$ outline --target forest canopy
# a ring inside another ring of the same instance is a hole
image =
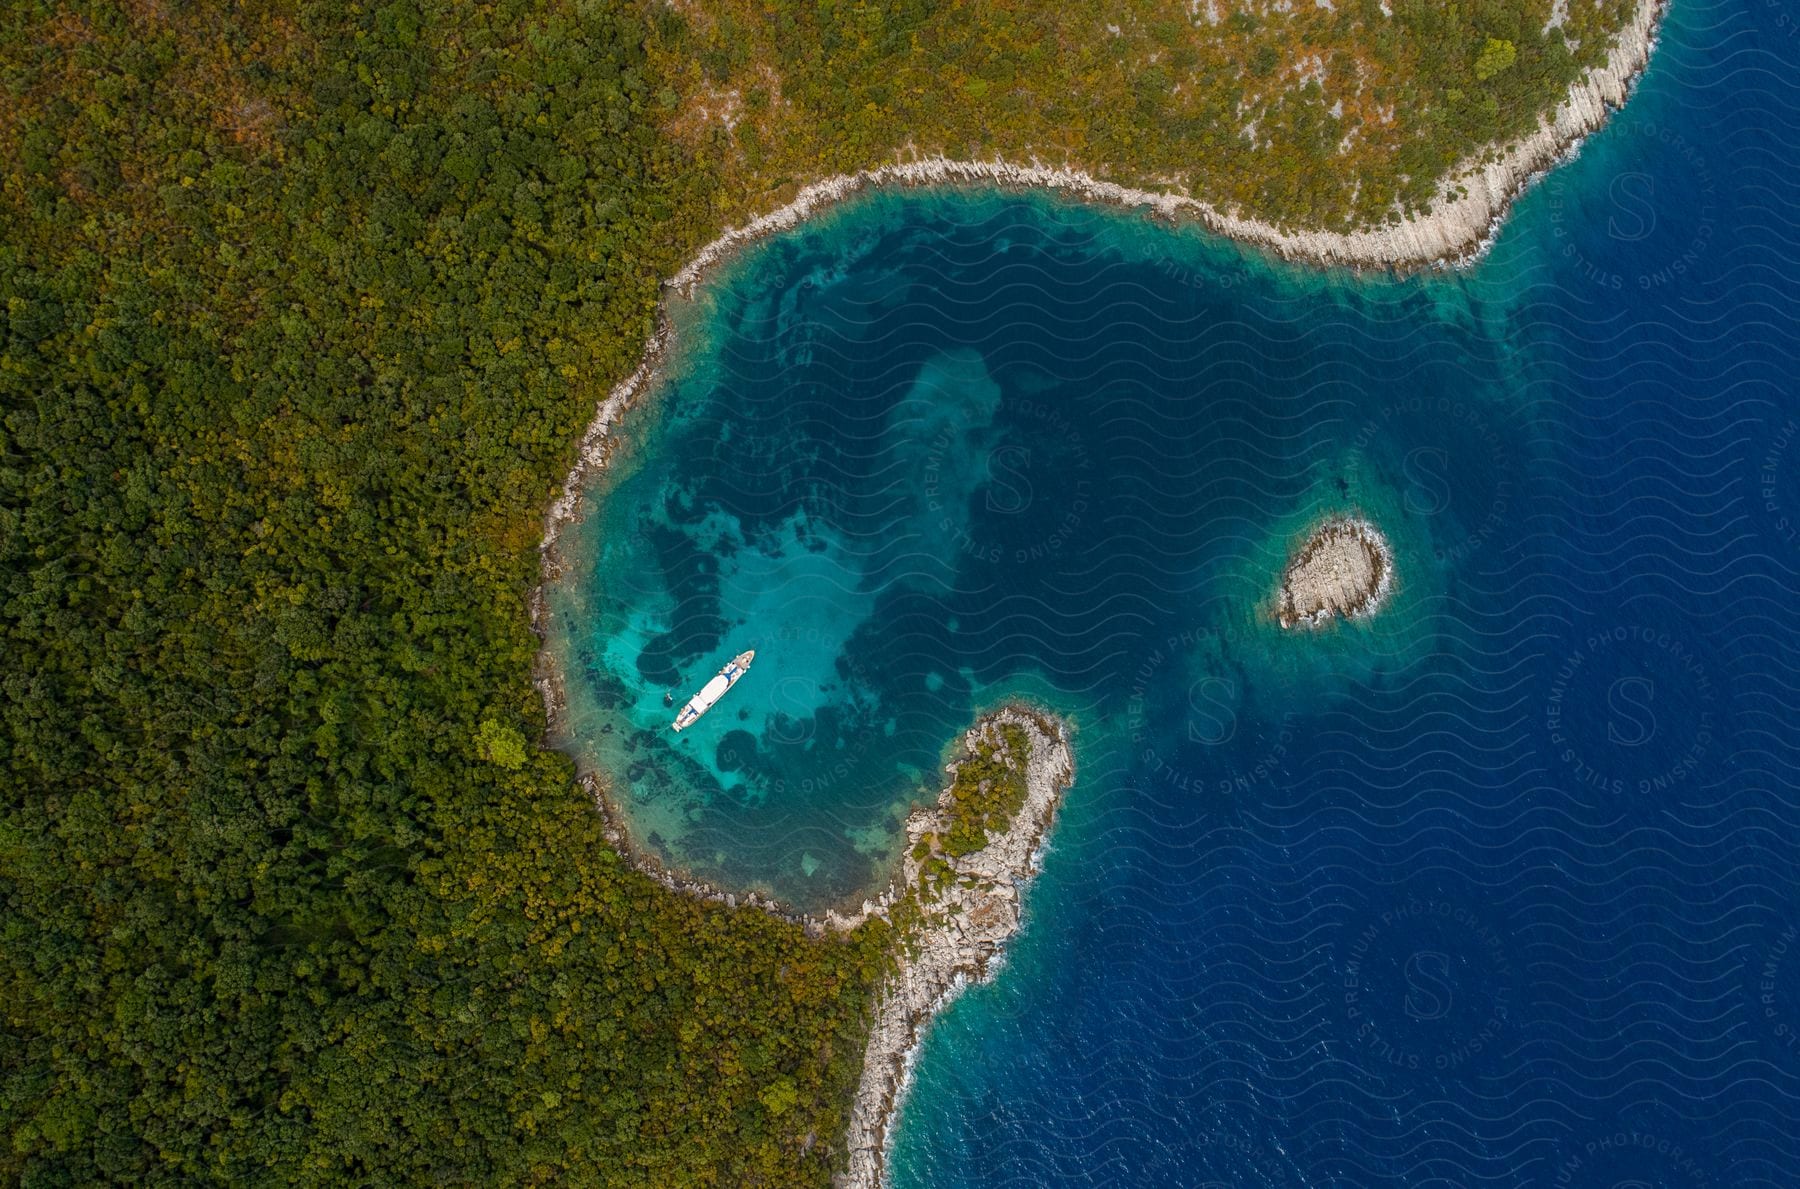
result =
[[[700,904],[635,873],[610,847],[566,757],[545,750],[528,611],[543,515],[599,397],[634,365],[655,317],[659,283],[723,222],[812,177],[919,149],[1068,158],[1129,178],[1165,176],[1268,217],[1322,223],[1381,217],[1394,201],[1418,201],[1456,157],[1537,117],[1620,23],[1622,2],[1573,3],[1557,26],[1546,3],[1341,0],[1335,10],[1127,2],[1106,20],[1054,3],[395,3],[93,4],[19,0],[0,19],[0,977],[0,1180],[32,1186],[130,1182],[825,1184],[835,1163],[885,936],[815,939],[767,913]]]
[[[665,127],[671,137],[727,179],[721,199],[733,212],[808,177],[860,168],[899,153],[1073,164],[1116,181],[1155,188],[1174,187],[1246,215],[1289,227],[1340,229],[1376,224],[1430,204],[1456,163],[1533,128],[1583,71],[1602,62],[1639,0],[1301,0],[1126,0],[1101,6],[996,0],[799,4],[761,0],[711,0],[673,6],[652,22],[651,58],[667,82]]]

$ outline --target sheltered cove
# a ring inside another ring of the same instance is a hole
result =
[[[719,236],[665,284],[669,291],[686,295],[734,252],[867,189],[883,186],[983,185],[1046,189],[1094,203],[1140,209],[1173,221],[1194,221],[1215,232],[1299,262],[1364,269],[1418,270],[1471,264],[1488,249],[1511,202],[1541,174],[1576,149],[1627,97],[1651,55],[1666,0],[1641,0],[1605,64],[1589,72],[1532,134],[1467,162],[1453,173],[1433,211],[1383,227],[1349,232],[1292,231],[1230,213],[1186,195],[1131,189],[1070,168],[934,158],[838,176],[807,186],[787,206]],[[953,864],[957,877],[915,927],[879,997],[846,1137],[850,1165],[838,1184],[874,1187],[884,1178],[888,1137],[922,1033],[932,1016],[967,983],[987,977],[1021,922],[1020,889],[1040,868],[1043,844],[1074,771],[1067,726],[1052,716],[1019,705],[984,716],[964,737],[961,756],[1003,723],[1028,731],[1027,798],[1005,829]],[[1334,516],[1316,527],[1289,561],[1276,594],[1275,618],[1285,628],[1321,625],[1335,617],[1363,619],[1379,610],[1394,585],[1393,554],[1378,528],[1359,516]],[[815,935],[852,929],[875,916],[889,920],[920,874],[913,844],[941,827],[950,789],[906,820],[906,848],[894,885],[855,913],[799,917],[753,892],[742,896],[679,877],[630,844],[600,780],[587,774],[581,780],[608,824],[607,838],[637,866],[673,890],[732,905],[744,904],[791,917]],[[547,514],[541,550],[545,584],[561,575],[560,531],[577,517],[588,481],[606,466],[616,422],[655,380],[673,339],[666,302],[638,367],[603,399],[580,442],[576,462]],[[566,712],[560,672],[546,650],[539,654],[537,681],[554,731]],[[532,622],[541,639],[548,635],[543,587],[531,597]]]

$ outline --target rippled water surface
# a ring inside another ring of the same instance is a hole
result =
[[[569,541],[570,576],[551,592],[553,639],[570,675],[569,745],[613,779],[637,840],[676,866],[810,908],[857,897],[881,883],[904,808],[935,789],[941,750],[981,706],[1020,692],[1060,707],[1077,722],[1078,778],[1004,973],[958,1000],[930,1033],[895,1144],[897,1185],[1790,1185],[1800,1164],[1800,797],[1796,797],[1800,415],[1795,389],[1796,42],[1779,6],[1678,7],[1647,85],[1611,129],[1529,195],[1491,258],[1473,275],[1402,283],[1311,276],[1127,216],[1015,195],[944,193],[875,196],[759,247],[682,309],[674,377],[625,427],[632,446]],[[1388,528],[1402,575],[1395,601],[1376,623],[1303,638],[1278,633],[1258,612],[1288,544],[1313,516],[1353,505]],[[752,673],[695,729],[671,735],[672,706],[744,647],[758,650]]]

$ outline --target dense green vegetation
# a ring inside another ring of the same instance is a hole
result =
[[[1014,723],[1000,723],[996,731],[998,739],[984,739],[958,763],[944,810],[948,825],[941,836],[928,844],[955,858],[985,848],[990,835],[1005,831],[1027,796],[1028,788],[1025,775],[1031,747],[1023,729]]]
[[[472,8],[441,23],[399,3],[363,14],[329,5],[221,24],[216,13],[39,10],[5,40],[5,86],[24,107],[7,131],[0,278],[1,769],[0,924],[0,1181],[36,1185],[155,1180],[368,1182],[577,1180],[735,1185],[823,1180],[860,1053],[859,1007],[879,956],[860,943],[814,942],[763,913],[701,907],[623,869],[561,757],[530,746],[545,724],[527,675],[536,646],[525,612],[541,515],[600,388],[632,363],[650,321],[655,281],[687,248],[670,224],[682,177],[654,128],[637,27],[617,13]]]
[[[1362,225],[1392,217],[1395,207],[1428,207],[1446,173],[1464,157],[1525,131],[1560,99],[1580,71],[1601,61],[1638,0],[1570,0],[1559,15],[1552,0],[1346,0],[1278,6],[1257,0],[1126,0],[1101,6],[1001,0],[800,4],[762,0],[711,0],[654,23],[653,55],[673,83],[664,96],[669,132],[731,180],[721,199],[735,215],[741,202],[760,207],[804,177],[859,168],[898,152],[1068,162],[1126,183],[1185,187],[1190,193],[1276,223],[1309,227]]]
[[[918,956],[925,931],[942,923],[946,913],[964,911],[958,904],[945,905],[945,893],[959,883],[974,888],[984,881],[979,874],[960,872],[952,862],[985,849],[995,836],[1007,830],[1029,795],[1027,773],[1033,744],[1024,730],[1014,722],[989,723],[984,719],[975,732],[960,739],[951,780],[935,802],[941,828],[922,832],[909,852],[917,875],[889,907],[886,936],[891,958]],[[1048,732],[1051,725],[1039,720]]]
[[[1098,149],[1106,161],[1215,170],[1206,113],[1248,86],[1202,70],[1214,51],[1158,23],[1116,40],[1170,45],[1160,76],[1051,5],[775,5],[771,14],[596,3],[80,4],[19,0],[0,19],[0,980],[0,1180],[35,1186],[102,1182],[819,1184],[829,1175],[887,929],[820,941],[762,913],[699,906],[624,868],[562,757],[543,751],[527,611],[542,515],[598,396],[633,364],[653,319],[657,283],[735,211],[809,172],[871,162],[900,144]],[[1433,110],[1443,134],[1403,142],[1389,167],[1421,171],[1473,138],[1520,119],[1570,67],[1526,3],[1490,0],[1441,15],[1410,6],[1394,37],[1351,48],[1383,63],[1396,111]],[[1281,149],[1245,198],[1290,212],[1337,211],[1330,180],[1280,171],[1311,158]],[[709,88],[769,117],[727,129],[696,107]],[[974,823],[1002,813],[994,782],[969,802]],[[1292,57],[1245,56],[1261,77],[1286,77]],[[1301,107],[1265,127],[1303,146]],[[1516,49],[1481,80],[1489,37]],[[1253,41],[1280,21],[1225,24]]]
[[[938,800],[943,829],[924,832],[910,852],[918,865],[917,880],[889,913],[898,935],[916,941],[916,931],[943,890],[960,878],[950,861],[985,849],[992,836],[1006,831],[1030,792],[1026,775],[1032,745],[1023,728],[1005,721],[962,741],[951,781]]]

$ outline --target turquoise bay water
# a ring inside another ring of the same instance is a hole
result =
[[[896,1185],[1789,1185],[1800,1162],[1800,807],[1797,768],[1800,408],[1795,392],[1796,41],[1779,6],[1678,7],[1649,80],[1616,124],[1528,196],[1490,259],[1472,274],[1399,282],[1311,274],[1119,213],[994,193],[878,194],[756,248],[677,313],[681,348],[671,380],[624,428],[632,447],[569,542],[570,577],[550,592],[552,644],[568,665],[572,749],[611,778],[639,843],[705,878],[817,908],[880,885],[906,805],[935,791],[942,750],[983,705],[1022,693],[1074,719],[1080,772],[1003,973],[960,998],[930,1031],[895,1141]],[[1315,636],[1283,635],[1258,613],[1290,540],[1321,512],[1358,506],[1393,536],[1402,585],[1380,620]],[[746,646],[756,666],[709,717],[677,738],[666,729],[678,701]]]
[[[552,593],[553,623],[572,664],[570,744],[615,781],[638,836],[674,865],[729,885],[761,887],[804,909],[860,896],[884,884],[896,830],[909,804],[936,794],[940,752],[983,706],[1022,692],[1072,712],[1099,759],[1136,741],[1172,762],[1181,747],[1189,689],[1233,715],[1253,702],[1319,704],[1432,648],[1421,609],[1444,588],[1453,558],[1495,532],[1515,481],[1496,464],[1531,452],[1529,418],[1508,395],[1513,353],[1460,292],[1410,286],[1333,287],[1287,275],[1205,240],[1106,211],[989,192],[877,195],[761,248],[677,317],[686,353],[654,406],[625,428],[635,445],[569,543],[577,575]],[[1272,627],[1262,606],[1292,542],[1322,513],[1352,506],[1378,516],[1396,541],[1406,575],[1392,610],[1374,624],[1301,641]],[[678,737],[666,729],[676,704],[744,647],[758,650],[752,673],[715,712]],[[1385,360],[1410,381],[1372,404],[1329,374]],[[1408,467],[1442,486],[1422,495],[1405,487]]]

